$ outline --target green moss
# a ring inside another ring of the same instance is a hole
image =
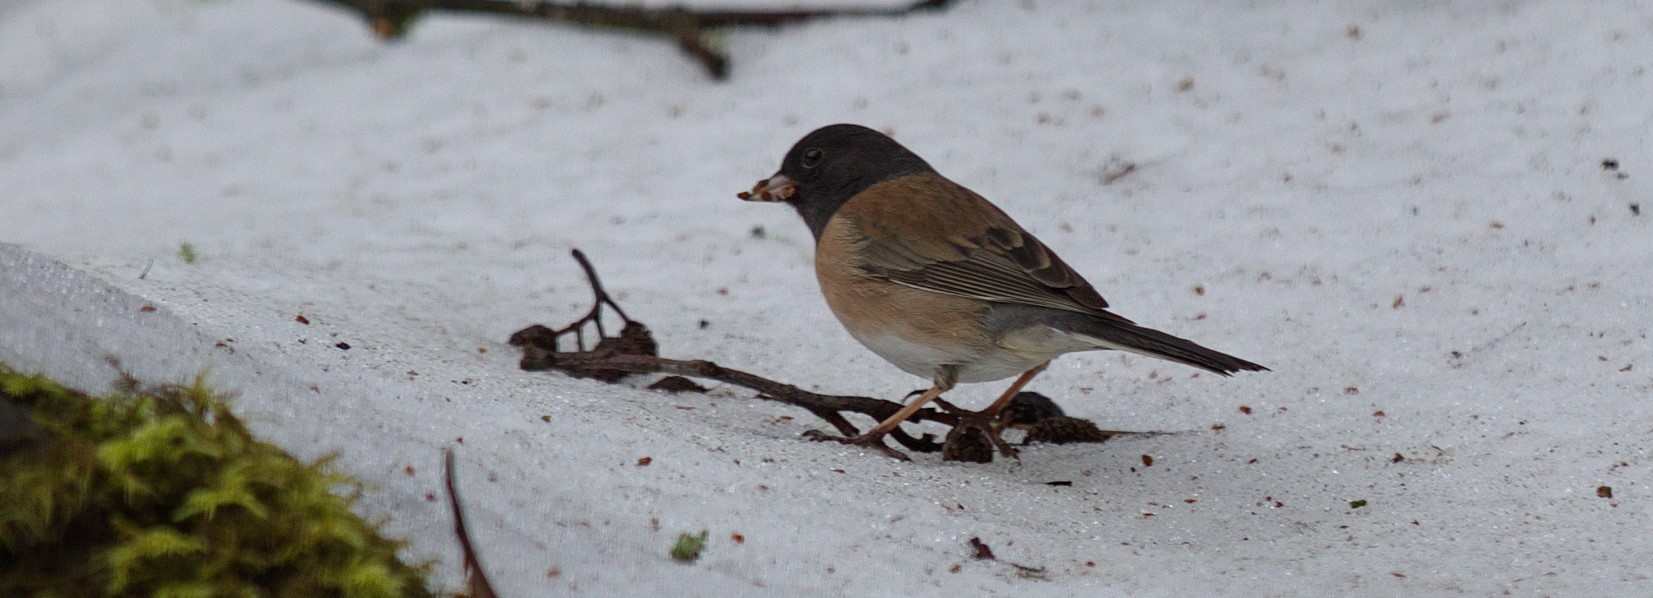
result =
[[[698,559],[705,546],[708,536],[708,531],[704,530],[697,535],[686,532],[680,533],[670,553],[671,558],[679,562],[692,563]]]
[[[0,398],[27,411],[36,428],[28,440],[0,449],[0,564],[0,595],[307,596],[429,596],[424,580],[429,565],[409,566],[395,556],[404,543],[383,539],[376,528],[349,511],[360,485],[332,468],[328,459],[302,464],[276,446],[257,440],[200,378],[189,386],[121,390],[104,397],[88,396],[41,377],[21,375],[0,364]]]

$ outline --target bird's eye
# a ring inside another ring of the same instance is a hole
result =
[[[803,153],[800,163],[803,168],[808,169],[812,169],[820,163],[824,156],[824,152],[818,148],[810,148]]]

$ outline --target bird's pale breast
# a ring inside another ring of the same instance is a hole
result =
[[[1047,360],[1054,355],[1028,355],[1006,352],[985,335],[981,320],[990,306],[985,301],[921,290],[867,275],[860,267],[865,240],[849,218],[835,217],[826,227],[816,249],[815,268],[825,300],[846,330],[863,345],[904,371],[926,378],[934,378],[942,365],[958,366],[957,382],[979,382],[1015,376]]]

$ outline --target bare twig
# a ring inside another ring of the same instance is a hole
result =
[[[579,249],[572,252],[584,271],[593,291],[593,307],[574,323],[556,330],[537,324],[512,334],[509,343],[524,350],[519,366],[526,371],[558,370],[579,377],[591,377],[614,383],[628,373],[656,373],[713,380],[754,390],[760,398],[801,407],[830,424],[847,439],[861,433],[844,415],[853,412],[881,421],[902,410],[902,403],[868,397],[819,394],[741,370],[724,367],[707,360],[681,360],[658,357],[657,346],[645,324],[628,318],[603,287],[594,268]],[[960,409],[938,399],[939,408],[927,408],[915,412],[907,421],[914,422],[933,421],[953,427],[961,433],[950,434],[945,444],[929,433],[916,437],[898,427],[889,436],[910,450],[974,456],[980,452],[961,446],[951,453],[943,448],[956,442],[988,441],[1005,455],[1016,454],[998,435],[1004,424],[980,413]],[[1050,436],[1072,442],[1096,442],[1123,432],[1099,431],[1092,423],[1083,435],[1068,434],[1062,427]],[[613,308],[626,323],[617,337],[606,336],[600,324],[604,305]],[[587,325],[597,326],[601,340],[590,351],[585,349],[582,330]],[[560,351],[560,338],[575,335],[577,351]],[[967,460],[990,461],[992,449],[988,449],[987,457]],[[885,447],[887,455],[906,457]],[[1076,418],[1062,418],[1087,423]]]
[[[664,373],[713,380],[744,387],[759,392],[758,397],[800,407],[825,420],[845,436],[859,435],[857,428],[842,416],[843,412],[860,413],[880,421],[899,411],[903,405],[892,401],[856,396],[818,394],[740,370],[724,367],[705,360],[677,360],[645,355],[627,354],[612,350],[550,354],[531,345],[526,348],[521,366],[525,370],[534,371],[552,369],[574,372],[594,370],[612,370],[634,373]],[[919,439],[900,431],[891,436],[909,449],[925,452],[939,451],[940,446],[928,435]],[[914,414],[908,421],[934,421],[949,425],[956,423],[958,419],[954,414],[926,408]]]
[[[601,318],[601,310],[604,305],[611,307],[621,318],[623,322],[628,323],[632,321],[619,306],[607,293],[593,267],[581,250],[575,248],[571,254],[579,264],[586,275],[594,294],[593,306],[586,316],[558,332],[559,336],[572,329],[576,336],[576,346],[581,351],[585,350],[582,333],[580,332],[585,322],[590,322],[594,325],[600,338],[607,337]]]
[[[924,0],[902,8],[857,8],[762,11],[698,11],[681,7],[613,7],[587,4],[583,2],[562,3],[545,0],[315,0],[320,2],[342,6],[364,17],[380,38],[393,39],[403,36],[413,20],[426,11],[437,11],[492,14],[597,27],[628,29],[670,37],[687,53],[698,59],[715,79],[724,80],[728,74],[728,58],[705,39],[708,29],[735,26],[774,26],[827,17],[889,17],[945,7],[952,0]]]
[[[1453,359],[1461,361],[1479,352],[1489,349],[1498,345],[1518,331],[1522,329],[1528,323],[1523,321],[1502,333],[1467,350],[1463,351],[1451,351],[1450,354]],[[1454,367],[1462,367],[1459,365],[1454,365]]]
[[[563,336],[574,335],[576,351],[587,352],[583,330],[589,325],[595,327],[599,339],[609,339],[602,321],[604,306],[612,308],[624,323],[620,339],[626,338],[629,331],[632,339],[648,345],[626,352],[640,354],[654,354],[652,338],[642,338],[648,334],[645,327],[631,319],[607,293],[593,267],[582,251],[575,249],[570,253],[583,269],[593,293],[593,304],[585,315],[566,326],[553,330],[541,325],[534,325],[514,333],[508,342],[515,346],[534,346],[553,353],[560,352],[560,341]],[[599,350],[603,347],[599,341]]]
[[[469,535],[455,479],[455,455],[451,447],[444,451],[445,455],[445,483],[454,519],[455,533],[460,543],[468,593],[467,598],[493,598],[497,596],[479,562]]]

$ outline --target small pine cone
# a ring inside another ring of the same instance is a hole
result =
[[[1024,444],[1040,442],[1056,444],[1091,442],[1104,442],[1113,435],[1099,429],[1097,425],[1090,420],[1073,417],[1063,416],[1046,419],[1032,426],[1027,433]]]
[[[948,435],[942,447],[942,460],[947,461],[958,461],[980,463],[992,463],[995,448],[984,431],[974,426],[956,426]]]
[[[617,337],[603,338],[596,347],[596,351],[612,350],[619,354],[628,355],[635,355],[658,356],[657,345],[648,328],[639,322],[628,320]]]
[[[512,346],[525,347],[533,347],[550,351],[556,351],[556,333],[544,325],[535,324],[513,333],[507,342]]]
[[[1009,427],[1024,430],[1042,421],[1052,418],[1065,416],[1065,411],[1051,399],[1039,393],[1028,391],[1023,391],[1014,396],[1005,409],[1002,416]]]

